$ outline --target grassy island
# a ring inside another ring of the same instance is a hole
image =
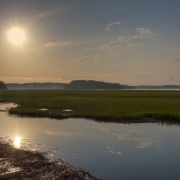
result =
[[[98,120],[122,122],[135,121],[133,122],[140,121],[152,120],[173,121],[180,122],[180,91],[134,91],[136,90],[128,91],[124,90],[114,91],[105,91],[97,90],[93,91],[89,90],[88,91],[78,90],[79,91],[72,90],[40,91],[42,90],[32,91],[22,91],[0,91],[0,102],[14,102],[20,105],[16,108],[10,109],[10,113],[18,115],[32,116],[37,117],[45,117],[63,119],[61,118],[73,117],[92,118]],[[66,109],[74,110],[72,111],[63,111]],[[44,108],[48,110],[41,111],[41,108]]]

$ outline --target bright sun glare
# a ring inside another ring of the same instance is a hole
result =
[[[24,30],[20,28],[16,27],[14,27],[7,32],[8,40],[13,44],[19,46],[23,44],[23,43],[26,39],[26,35]]]
[[[16,148],[20,148],[21,144],[21,138],[20,137],[16,137],[14,140],[14,145]]]

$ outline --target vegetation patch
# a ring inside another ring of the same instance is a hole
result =
[[[64,109],[71,109],[70,117],[91,118],[101,121],[129,122],[130,121],[135,122],[138,120],[143,122],[148,119],[155,119],[159,121],[165,121],[180,122],[180,91],[126,91],[124,90],[112,91],[81,90],[77,91],[69,90],[33,91],[17,91],[0,91],[0,102],[14,102],[20,105],[15,108],[10,109],[8,113],[19,115],[39,117],[45,117],[61,119],[68,118],[69,116],[64,114]],[[49,109],[45,111],[39,110],[42,108]]]

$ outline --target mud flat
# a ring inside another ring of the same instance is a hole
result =
[[[51,161],[47,158],[45,154],[38,152],[27,151],[13,147],[12,145],[7,142],[6,142],[1,139],[0,142],[0,179],[11,179],[16,180],[14,179],[22,180],[20,179],[32,180],[30,179],[36,180],[47,179],[60,180],[58,179],[65,180],[97,180],[99,179],[92,176],[92,175],[85,171],[74,167],[68,163],[67,163],[62,160],[55,161]]]

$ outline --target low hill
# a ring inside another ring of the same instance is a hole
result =
[[[70,83],[65,85],[64,88],[65,89],[124,89],[123,86],[118,83],[109,83],[100,81],[88,80],[89,81],[85,80],[75,80],[71,82]]]
[[[7,90],[6,84],[2,81],[0,81],[0,90]]]

